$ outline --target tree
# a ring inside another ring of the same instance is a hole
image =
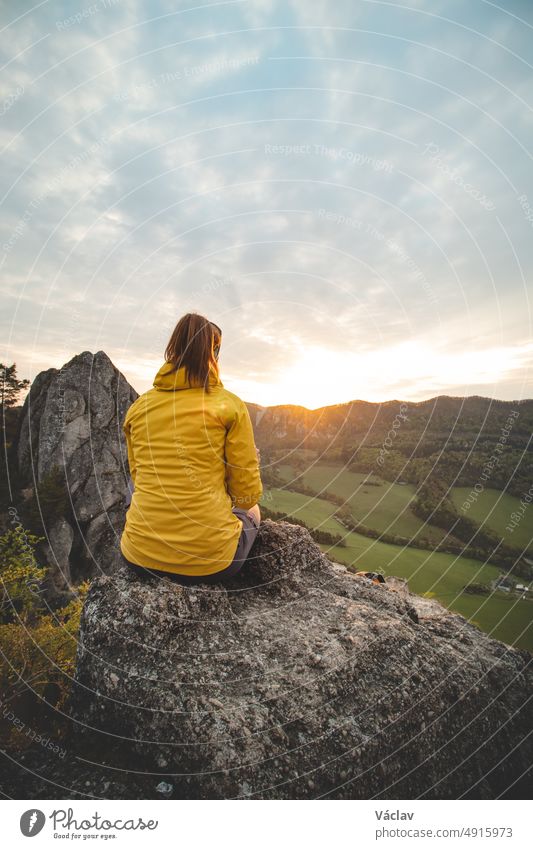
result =
[[[40,584],[44,578],[46,570],[38,566],[34,549],[36,544],[42,539],[24,530],[20,523],[14,528],[6,531],[0,538],[0,582],[1,586],[0,621],[6,622],[18,619],[23,622],[27,622],[35,615],[36,611],[41,604],[39,589]]]
[[[18,401],[20,393],[29,387],[30,383],[29,379],[21,380],[17,379],[17,367],[14,362],[10,367],[0,363],[0,407],[7,408],[15,406]]]
[[[39,567],[35,555],[35,546],[40,539],[24,529],[20,523],[0,536],[0,657],[0,704],[8,706],[16,720],[10,720],[6,709],[0,722],[0,747],[22,749],[28,745],[29,737],[22,732],[30,728],[57,737],[59,730],[52,727],[60,721],[61,714],[58,710],[68,695],[74,669],[80,618],[88,584],[84,583],[76,588],[76,596],[62,608],[52,610],[46,603],[40,591],[47,569]]]
[[[20,393],[31,385],[29,380],[18,380],[16,372],[16,363],[9,366],[0,363],[0,511],[4,511],[13,500],[18,487],[16,471],[16,465],[13,461],[13,443],[19,426],[20,409],[16,406]]]

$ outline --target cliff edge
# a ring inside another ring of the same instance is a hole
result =
[[[137,782],[174,798],[353,799],[495,798],[524,777],[532,761],[532,716],[526,705],[533,690],[531,655],[499,643],[438,603],[413,595],[402,580],[391,578],[387,588],[364,581],[329,561],[303,527],[264,520],[246,568],[227,586],[182,587],[150,576],[138,578],[123,564],[93,582],[84,607],[70,711],[80,759],[112,780],[134,772]]]

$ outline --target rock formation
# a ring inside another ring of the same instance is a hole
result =
[[[161,786],[172,798],[437,798],[495,798],[524,776],[533,759],[532,715],[526,704],[533,690],[531,655],[499,643],[434,601],[411,594],[402,580],[389,578],[388,589],[363,580],[328,560],[303,527],[264,520],[246,567],[229,585],[184,587],[149,576],[137,577],[124,563],[93,582],[83,611],[74,688],[69,709],[78,753],[105,774],[123,782],[130,769],[136,781]]]
[[[86,350],[59,369],[50,369],[36,376],[23,408],[17,447],[18,470],[22,485],[34,490],[56,466],[64,473],[64,483],[71,505],[70,516],[57,519],[51,526],[45,526],[47,541],[44,552],[51,567],[51,590],[66,590],[73,580],[96,574],[109,566],[108,554],[123,529],[128,472],[126,448],[122,428],[125,412],[138,395],[102,350],[94,354]]]
[[[372,585],[327,559],[303,527],[264,520],[246,568],[226,586],[184,587],[131,572],[121,557],[118,544],[125,517],[128,471],[122,421],[137,394],[103,352],[85,352],[62,367],[41,373],[33,383],[23,408],[16,448],[20,483],[28,499],[55,466],[61,470],[72,509],[46,526],[51,591],[61,594],[84,577],[94,577],[83,611],[74,684],[65,715],[71,716],[64,758],[49,759],[41,746],[21,768],[10,796],[24,788],[25,797],[184,798],[491,798],[521,792],[532,764],[533,716],[528,706],[533,688],[531,655],[494,640],[437,602],[410,593],[404,580],[388,577],[386,587]],[[261,410],[255,426],[271,427]]]

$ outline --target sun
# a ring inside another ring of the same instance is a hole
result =
[[[224,382],[246,400],[268,406],[283,404],[300,405],[310,409],[340,403],[365,396],[361,394],[361,380],[352,357],[317,346],[303,348],[301,354],[289,361],[286,368],[268,380],[266,376],[258,381],[233,379],[229,378]]]
[[[300,405],[312,410],[317,408],[359,400],[382,402],[395,399],[417,401],[443,394],[470,395],[481,386],[486,388],[487,396],[497,396],[501,380],[523,363],[526,353],[531,357],[531,346],[522,347],[451,351],[439,345],[432,347],[422,340],[412,339],[392,345],[358,351],[345,351],[317,346],[298,346],[296,356],[288,350],[286,368],[257,373],[257,379],[244,379],[236,375],[226,374],[225,385],[247,401],[267,406],[287,404]]]

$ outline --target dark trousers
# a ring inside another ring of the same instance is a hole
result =
[[[134,564],[129,561],[122,555],[126,563],[137,572],[140,577],[149,573],[153,575],[185,586],[201,584],[211,584],[224,582],[224,580],[229,579],[240,571],[245,561],[238,562],[234,561],[226,568],[210,575],[198,576],[185,575],[171,572],[144,567]]]

